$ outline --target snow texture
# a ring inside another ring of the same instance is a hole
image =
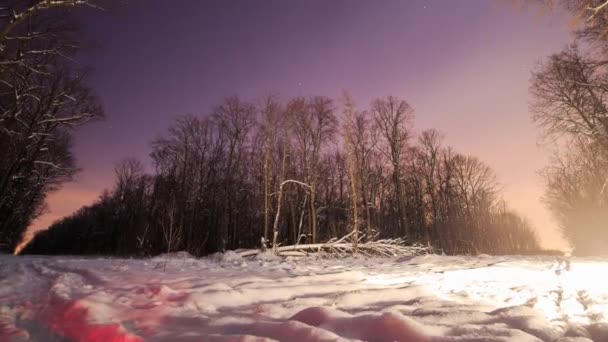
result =
[[[433,255],[387,259],[350,258],[338,260],[311,257],[287,260],[264,254],[253,260],[245,260],[232,252],[201,259],[182,253],[144,259],[83,258],[79,257],[22,257],[0,256],[0,341],[171,341],[423,341],[608,341],[608,259],[559,259],[547,257],[454,257]]]

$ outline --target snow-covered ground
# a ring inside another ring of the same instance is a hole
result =
[[[608,341],[608,259],[557,259],[553,257],[465,257],[425,256],[390,259],[354,259],[330,260],[312,257],[295,260],[277,260],[267,254],[257,260],[243,260],[230,253],[222,256],[200,259],[177,255],[138,260],[70,257],[22,257],[0,256],[0,341],[345,341],[356,340],[381,341]]]

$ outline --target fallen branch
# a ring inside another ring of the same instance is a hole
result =
[[[406,246],[403,239],[385,239],[373,241],[362,242],[364,236],[359,237],[357,247],[350,240],[354,233],[352,232],[340,238],[334,238],[324,243],[308,244],[300,244],[285,246],[277,246],[274,250],[278,256],[286,257],[289,256],[304,256],[324,253],[329,257],[343,257],[358,254],[369,257],[376,256],[387,257],[391,257],[429,254],[433,252],[432,248],[418,244],[409,246]],[[236,253],[244,258],[254,257],[260,253],[260,250],[247,250]]]

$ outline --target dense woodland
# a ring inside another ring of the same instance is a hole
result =
[[[282,244],[313,243],[345,235],[354,229],[356,216],[358,230],[368,239],[402,237],[409,243],[429,244],[447,253],[515,253],[539,249],[536,236],[524,219],[511,212],[501,200],[495,175],[489,167],[475,157],[460,154],[443,145],[440,133],[430,129],[415,136],[413,128],[414,111],[406,101],[391,96],[374,100],[367,110],[357,110],[348,97],[339,103],[323,96],[307,98],[294,98],[284,102],[270,96],[253,104],[232,96],[201,118],[190,115],[179,117],[163,137],[151,143],[154,174],[146,174],[141,163],[132,159],[119,163],[116,168],[116,185],[94,204],[55,224],[48,231],[40,233],[26,249],[26,253],[154,254],[182,250],[198,255],[229,249],[260,247],[261,236],[269,241],[280,198],[282,202],[278,220],[278,242]]]
[[[163,137],[151,143],[151,168],[144,167],[149,161],[125,160],[116,165],[116,184],[101,195],[98,201],[38,234],[23,253],[148,255],[184,249],[197,256],[228,249],[320,242],[352,232],[361,240],[401,237],[409,244],[422,244],[447,253],[523,253],[538,250],[537,238],[525,220],[509,210],[502,200],[493,170],[479,160],[442,144],[442,134],[434,130],[418,131],[414,129],[414,109],[403,99],[391,96],[377,99],[359,109],[347,95],[335,100],[324,96],[287,98],[269,97],[249,102],[232,96],[200,116],[185,115],[176,120]],[[45,196],[73,178],[78,169],[71,151],[71,133],[80,126],[103,116],[102,108],[86,84],[85,73],[72,61],[79,48],[78,27],[70,20],[73,7],[98,8],[98,0],[17,0],[3,2],[0,8],[0,251],[12,252],[29,225],[45,211]],[[574,44],[547,59],[532,72],[531,89],[533,118],[550,144],[560,146],[543,172],[546,188],[544,200],[577,254],[596,254],[608,251],[608,120],[608,2],[601,0],[545,0],[532,3],[564,8],[580,19]]]

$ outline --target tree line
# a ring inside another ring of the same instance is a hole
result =
[[[115,185],[95,202],[37,234],[23,253],[147,255],[184,250],[197,256],[232,249],[320,242],[356,231],[362,241],[379,238],[403,238],[409,244],[422,244],[450,254],[469,253],[527,253],[539,250],[538,239],[527,221],[509,209],[501,198],[496,177],[491,168],[475,157],[462,154],[443,144],[441,135],[437,130],[414,131],[414,110],[405,100],[390,96],[374,99],[366,109],[358,109],[350,97],[346,95],[338,101],[325,96],[297,97],[285,100],[270,96],[254,102],[247,102],[235,96],[227,98],[204,116],[185,115],[178,118],[164,135],[151,143],[152,172],[147,172],[141,161],[129,158],[117,164]]]

